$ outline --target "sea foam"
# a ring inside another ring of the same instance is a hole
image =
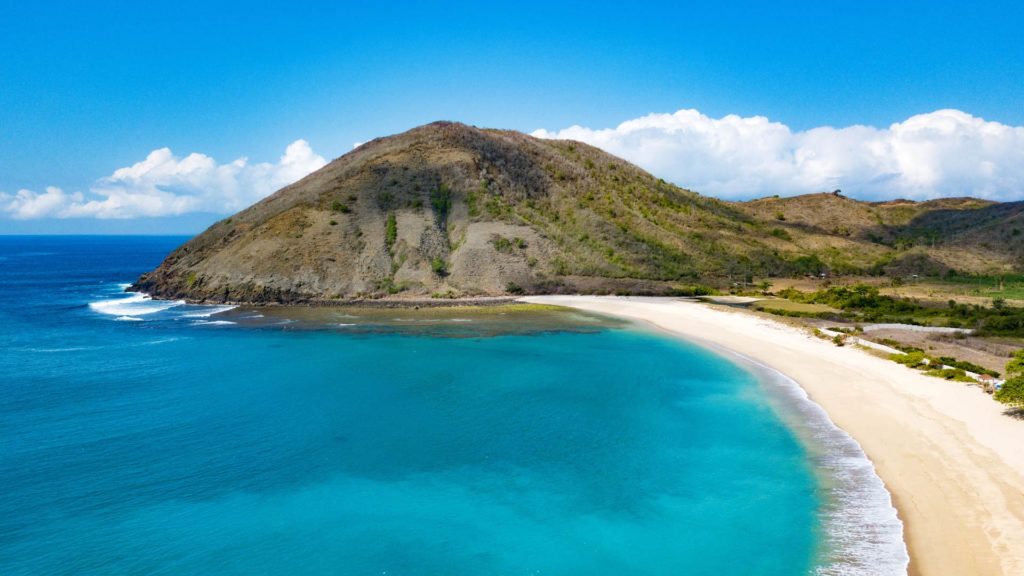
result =
[[[906,576],[910,558],[903,537],[903,525],[892,502],[891,496],[858,442],[847,433],[834,424],[823,408],[809,398],[805,390],[793,379],[746,356],[715,346],[723,354],[737,357],[757,374],[777,401],[777,407],[789,426],[805,441],[816,469],[831,481],[824,489],[827,494],[822,512],[824,544],[814,574],[822,576]]]
[[[128,316],[135,317],[156,313],[184,304],[184,301],[163,301],[153,300],[149,295],[142,293],[134,293],[129,296],[92,302],[88,304],[89,308],[98,313],[122,317]]]
[[[207,307],[201,310],[185,312],[179,315],[184,318],[207,318],[213,315],[229,311],[237,307],[233,305],[226,305],[222,306],[217,306]]]

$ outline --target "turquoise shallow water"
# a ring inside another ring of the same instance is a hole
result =
[[[380,325],[366,331],[339,324],[311,330],[285,322],[257,322],[258,311],[234,310],[212,316],[213,309],[149,302],[119,294],[119,284],[154,266],[181,238],[0,238],[0,553],[0,574],[719,574],[790,575],[811,572],[827,557],[823,510],[828,506],[815,459],[771,407],[752,372],[698,347],[572,314],[534,330],[529,316],[479,331],[463,326],[458,334]]]

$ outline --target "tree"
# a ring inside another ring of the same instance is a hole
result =
[[[1024,348],[1015,352],[1006,366],[1006,370],[1008,378],[1012,376],[1024,374]]]
[[[995,399],[1005,404],[1017,407],[1024,407],[1024,349],[1016,351],[1006,367],[1007,377],[1003,385],[994,395]]]
[[[996,391],[994,395],[995,399],[1003,403],[1016,407],[1024,407],[1024,375],[1018,375],[1006,380],[1000,389]]]

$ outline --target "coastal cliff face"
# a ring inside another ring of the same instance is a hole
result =
[[[662,293],[697,282],[738,280],[754,275],[795,275],[829,270],[855,273],[956,268],[966,271],[1009,270],[1019,265],[1022,241],[1012,223],[1020,219],[1021,207],[965,200],[922,203],[868,204],[829,194],[739,203],[723,202],[671,185],[614,156],[579,142],[537,139],[517,132],[480,129],[456,123],[439,122],[366,143],[314,173],[206,230],[173,252],[157,269],[144,275],[130,288],[164,298],[261,303],[327,302],[369,297],[456,297],[568,291]],[[934,234],[954,225],[959,230]],[[1000,233],[1006,241],[991,242]]]

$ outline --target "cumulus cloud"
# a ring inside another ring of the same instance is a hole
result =
[[[681,110],[672,114],[652,114],[624,122],[614,128],[596,129],[574,126],[556,131],[536,130],[534,136],[578,140],[598,147],[640,165],[656,175],[693,190],[725,198],[747,198],[769,194],[792,195],[840,188],[854,196],[867,199],[913,198],[922,199],[951,196],[973,196],[997,200],[1016,200],[1024,197],[1024,127],[991,122],[957,110],[946,109],[914,116],[885,128],[858,125],[840,128],[826,126],[798,132],[762,116],[710,118],[696,110]]]
[[[251,163],[243,157],[226,164],[218,164],[212,157],[196,152],[179,159],[168,147],[154,150],[143,160],[133,165],[115,170],[110,176],[98,180],[87,193],[78,192],[68,193],[50,186],[43,192],[20,190],[14,194],[0,194],[0,212],[14,219],[59,218],[98,218],[102,219],[170,216],[196,212],[229,213],[239,210],[318,169],[326,164],[326,160],[314,152],[306,140],[298,140],[289,145],[277,163]]]

